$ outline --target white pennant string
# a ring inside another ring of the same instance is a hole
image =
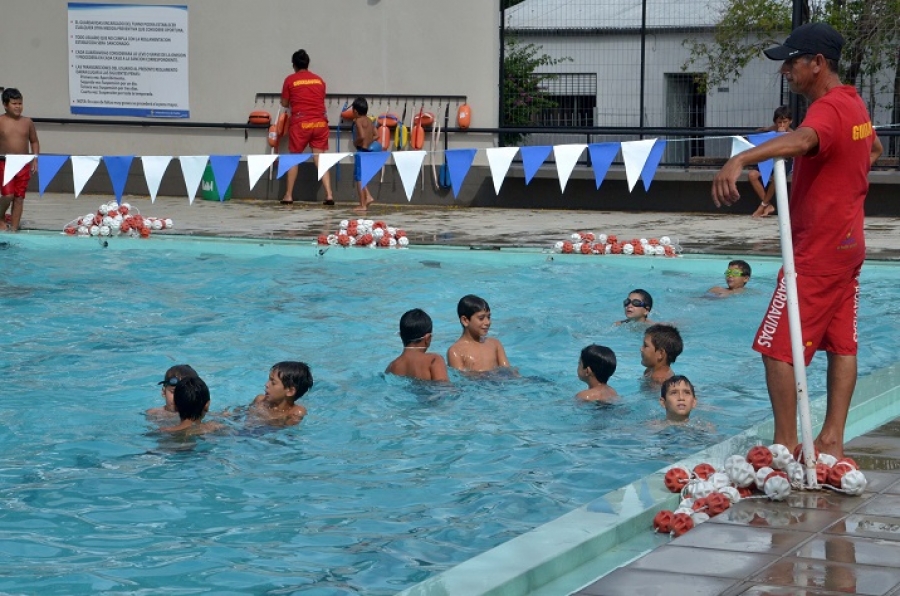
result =
[[[329,169],[343,159],[351,155],[351,153],[320,153],[318,156],[318,180],[321,180],[322,178]]]
[[[578,160],[587,146],[586,144],[568,144],[566,145],[556,145],[553,149],[561,191],[564,193],[567,182]]]
[[[261,176],[274,162],[278,158],[278,154],[267,154],[263,155],[247,155],[247,161],[249,184],[251,189],[255,186]]]
[[[102,156],[71,156],[73,171],[74,194],[77,199],[85,185],[99,165]]]
[[[154,204],[162,178],[172,158],[171,156],[143,156],[141,159],[145,178],[152,202]]]
[[[626,171],[626,176],[630,193],[632,191],[641,174],[643,168],[657,139],[645,139],[643,140],[622,142],[621,146],[621,150]]]
[[[518,147],[493,147],[485,149],[492,177],[495,190],[495,194],[499,195],[500,189],[513,160],[518,152]]]
[[[2,183],[2,186],[6,186],[24,167],[32,162],[35,157],[33,154],[8,154],[6,157],[6,161]]]
[[[208,161],[209,157],[205,156],[183,156],[179,157],[183,176],[189,199],[189,203],[193,204],[205,169]]]
[[[426,151],[401,151],[392,153],[393,160],[400,175],[403,187],[408,201],[410,201],[415,187],[416,180],[418,176],[423,162],[426,155]]]

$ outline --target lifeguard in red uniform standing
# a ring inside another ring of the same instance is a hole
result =
[[[310,60],[307,51],[300,49],[292,55],[294,73],[285,78],[282,90],[281,105],[290,109],[289,140],[289,152],[294,153],[301,153],[310,145],[317,166],[319,153],[327,152],[329,148],[329,129],[325,104],[326,88],[325,81],[319,76],[308,70]],[[294,166],[287,171],[286,192],[281,204],[293,204],[293,188],[296,181],[298,166]],[[325,205],[334,205],[330,180],[330,175],[327,171],[321,179],[326,194]]]

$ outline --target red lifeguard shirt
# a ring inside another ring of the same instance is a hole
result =
[[[324,80],[317,75],[307,70],[300,70],[285,78],[282,90],[282,99],[289,101],[292,121],[302,122],[321,121],[327,122],[327,117],[325,105],[326,85]]]
[[[862,263],[865,257],[864,220],[864,203],[869,187],[870,155],[875,136],[866,107],[853,86],[842,85],[831,89],[821,98],[812,103],[801,126],[815,129],[819,140],[818,150],[815,155],[797,157],[794,161],[790,206],[790,212],[796,272],[807,275],[829,275],[853,269]]]

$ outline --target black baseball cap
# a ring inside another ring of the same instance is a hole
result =
[[[771,60],[785,61],[797,56],[822,54],[826,59],[839,60],[844,41],[843,37],[833,28],[829,25],[824,23],[807,23],[797,28],[790,34],[782,45],[764,50],[764,54]]]

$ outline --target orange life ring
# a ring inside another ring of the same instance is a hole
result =
[[[457,117],[457,123],[459,128],[465,129],[469,128],[471,121],[471,110],[468,104],[464,103],[458,108]]]
[[[414,124],[419,124],[420,122],[422,126],[429,126],[433,125],[435,118],[434,114],[427,112],[422,112],[422,113],[414,117]]]
[[[276,125],[276,131],[279,138],[284,136],[287,131],[289,118],[286,112],[282,111],[277,120]]]
[[[354,118],[354,114],[353,109],[354,108],[350,107],[340,112],[340,117],[345,120],[353,120]]]
[[[399,121],[399,117],[393,113],[383,113],[377,117],[377,122],[380,127],[385,127],[392,128],[396,127]]]
[[[376,140],[381,144],[382,148],[386,149],[390,146],[391,140],[391,131],[389,126],[384,125],[378,127],[377,130]]]
[[[423,126],[417,121],[412,130],[410,137],[410,146],[416,150],[421,150],[425,144],[425,132]]]
[[[267,141],[269,146],[274,148],[278,146],[279,142],[279,137],[276,124],[272,124],[268,130]]]
[[[268,126],[271,122],[271,117],[269,112],[265,110],[256,110],[251,112],[248,118],[248,124],[258,126]]]

